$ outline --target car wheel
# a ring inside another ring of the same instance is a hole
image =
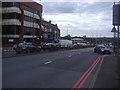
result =
[[[20,54],[20,51],[17,51],[16,54]]]

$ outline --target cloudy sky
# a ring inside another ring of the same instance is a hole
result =
[[[39,3],[43,5],[43,14],[42,14],[44,19],[48,21],[51,20],[53,24],[57,24],[61,31],[61,36],[63,36],[67,35],[67,30],[69,35],[70,34],[72,36],[83,36],[85,35],[89,37],[89,36],[100,37],[106,37],[113,36],[113,33],[111,33],[112,25],[112,8],[113,2],[80,2],[62,2],[64,1],[56,2],[42,2],[42,1]]]

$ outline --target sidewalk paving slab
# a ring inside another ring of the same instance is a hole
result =
[[[103,60],[101,68],[99,72],[96,80],[93,88],[119,88],[120,90],[119,86],[120,82],[119,84],[119,79],[117,78],[118,76],[118,60],[116,56],[110,55],[109,56],[105,56]]]

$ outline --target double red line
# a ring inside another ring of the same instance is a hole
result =
[[[80,78],[74,85],[71,90],[74,90],[76,88],[82,88],[82,87],[87,79],[90,75],[91,73],[94,69],[98,63],[102,58],[104,56],[99,56],[88,69]]]

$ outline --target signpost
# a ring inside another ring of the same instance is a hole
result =
[[[120,58],[119,53],[120,55],[119,50],[119,33],[120,19],[120,2],[117,4],[114,3],[113,8],[113,25],[115,26],[116,24],[117,28],[117,52],[118,66],[118,79],[120,79],[120,63],[119,56]],[[113,32],[114,30],[116,28],[113,28]]]
[[[117,54],[119,54],[119,33],[120,19],[120,3],[118,4],[114,4],[113,7],[113,26],[114,24],[113,32],[115,28],[115,24],[117,27]]]
[[[115,56],[116,54],[116,48],[115,50],[116,44],[116,34],[117,30],[116,30],[115,26],[114,26],[111,31],[112,32],[114,33],[114,37],[113,41],[114,45],[114,49],[113,49]]]

